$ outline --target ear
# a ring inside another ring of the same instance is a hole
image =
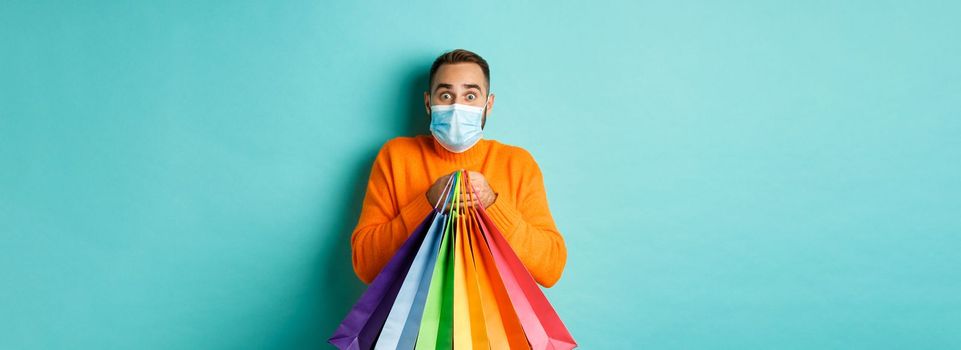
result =
[[[430,117],[431,112],[430,107],[430,96],[429,92],[424,91],[424,105],[427,116]]]
[[[486,112],[482,117],[482,129],[486,128],[486,123],[487,119],[493,108],[495,96],[493,93],[489,94],[489,95],[487,103],[485,107],[486,107]]]

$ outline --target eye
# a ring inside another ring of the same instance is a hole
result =
[[[473,93],[469,93],[471,94],[467,94],[466,97],[468,101],[472,101],[476,99],[478,97]]]
[[[451,94],[447,93],[442,93],[440,96],[441,99],[444,100],[448,100],[452,98]]]

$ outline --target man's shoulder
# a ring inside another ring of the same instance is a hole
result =
[[[491,143],[491,149],[505,156],[509,159],[524,162],[534,162],[534,157],[529,151],[522,147],[501,142],[500,141],[491,139],[487,141]]]
[[[425,142],[425,135],[412,136],[414,137],[406,136],[400,136],[389,139],[381,146],[381,153],[387,154],[406,153],[419,150]]]
[[[491,143],[491,148],[496,150],[502,153],[520,156],[525,156],[530,157],[531,153],[525,149],[523,147],[506,143],[492,139],[486,140]]]

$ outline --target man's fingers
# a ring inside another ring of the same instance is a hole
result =
[[[465,209],[472,206],[480,206],[483,202],[479,199],[463,199],[456,203],[450,202],[445,204],[444,209],[446,211],[450,211],[452,208],[457,209]]]
[[[478,206],[482,204],[483,203],[479,200],[463,200],[458,203],[457,202],[456,207],[454,203],[449,203],[445,206],[445,210],[450,211],[448,210],[452,210],[452,205],[454,209],[465,209],[469,207]]]

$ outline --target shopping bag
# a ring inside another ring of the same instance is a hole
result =
[[[453,293],[453,260],[451,246],[452,224],[449,216],[444,228],[444,232],[428,291],[421,322],[416,340],[415,349],[453,349],[452,341]]]
[[[412,234],[402,245],[372,282],[333,334],[327,341],[340,349],[369,349],[373,344],[385,320],[402,283],[412,262],[417,249],[423,241],[429,226],[434,220],[435,215],[431,213],[419,225]]]
[[[493,256],[480,227],[483,223],[481,222],[476,209],[472,207],[468,216],[468,221],[472,253],[474,260],[481,292],[481,297],[491,349],[526,349],[530,348],[525,335],[496,266]]]
[[[444,232],[427,297],[420,327],[414,349],[453,349],[453,327],[454,277],[453,236],[455,234],[456,216],[446,209],[447,221],[444,225]],[[453,202],[459,195],[455,189],[459,187],[461,178],[460,171],[450,178],[452,185],[446,188],[445,205],[438,208],[442,209],[454,207]]]
[[[530,273],[523,264],[482,206],[475,206],[481,223],[479,227],[494,258],[495,264],[503,282],[531,348],[536,350],[545,349],[572,349],[576,347],[576,343]],[[468,180],[466,185],[474,192]]]
[[[418,251],[400,288],[376,342],[374,349],[413,349],[414,344],[413,340],[416,340],[417,327],[420,323],[430,279],[429,273],[432,273],[435,263],[442,233],[442,222],[447,215],[435,215],[425,238]]]
[[[435,215],[424,239],[401,286],[376,342],[374,349],[378,350],[389,349],[413,349],[415,344],[424,309],[431,280],[442,240],[447,218],[446,214],[441,213]],[[453,184],[454,179],[449,180],[442,193],[448,192]],[[442,196],[434,206],[435,210],[446,196]]]
[[[468,226],[468,209],[462,205],[474,197],[469,196],[466,184],[458,187],[459,196],[455,196],[453,212],[452,214],[457,220],[454,249],[455,264],[454,279],[454,343],[455,347],[467,349],[475,348],[484,349],[491,349],[487,335],[486,322],[477,278],[476,269],[470,246]],[[463,183],[469,181],[469,177],[464,176]]]
[[[382,270],[350,311],[329,342],[341,349],[523,349],[572,349],[576,343],[528,271],[483,207],[479,205],[467,172],[462,170],[451,176],[434,208]]]

